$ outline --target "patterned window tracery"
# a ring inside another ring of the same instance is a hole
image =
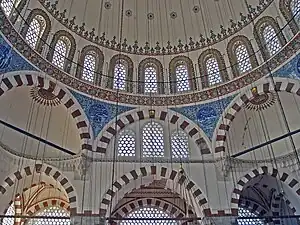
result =
[[[157,122],[153,121],[149,122],[143,127],[142,132],[142,145],[143,157],[164,157],[164,144],[163,129],[162,125]]]
[[[218,62],[215,57],[211,57],[206,60],[206,64],[209,86],[212,86],[218,84],[222,82],[222,80],[219,67]]]
[[[14,7],[18,7],[16,6],[18,5],[20,1],[19,0],[15,1],[17,0],[2,0],[1,5],[1,6],[3,10],[7,17],[8,16],[9,16],[13,10]]]
[[[45,29],[46,25],[45,19],[42,16],[38,15],[32,19],[32,20],[29,26],[26,34],[25,39],[31,47],[35,49],[39,39],[43,33]]]
[[[116,63],[114,70],[114,81],[113,88],[115,89],[124,90],[126,89],[126,85],[127,69],[123,62],[121,61],[120,61]]]
[[[264,224],[262,220],[260,219],[238,219],[238,225],[262,225]],[[241,217],[257,217],[257,215],[251,212],[247,209],[243,208],[239,208],[238,212],[238,216]]]
[[[265,43],[267,49],[270,55],[271,56],[275,55],[281,48],[281,45],[279,40],[276,34],[276,32],[274,28],[270,25],[267,25],[263,30],[263,36]]]
[[[189,91],[190,89],[189,78],[188,69],[185,63],[180,63],[180,64],[176,66],[176,71],[175,69],[176,75],[176,82],[177,92],[182,92]]]
[[[239,69],[240,74],[244,73],[251,70],[252,68],[250,59],[246,46],[243,44],[241,44],[236,47],[235,52]]]
[[[131,130],[125,130],[120,133],[120,134],[118,142],[118,156],[135,156],[135,133]]]
[[[95,79],[96,61],[95,53],[93,54],[90,53],[90,54],[85,55],[84,62],[84,64],[82,74],[82,79],[93,83]]]
[[[52,60],[53,64],[62,69],[64,69],[65,60],[68,54],[68,53],[70,46],[70,42],[67,37],[62,36],[57,42],[54,49],[53,59]]]
[[[292,0],[290,4],[291,11],[293,16],[295,17],[295,21],[300,25],[300,1],[298,0]]]
[[[152,207],[143,207],[145,208],[141,208],[132,212],[127,216],[125,217],[134,219],[135,218],[144,218],[147,220],[125,220],[121,221],[120,225],[178,225],[178,223],[174,220],[152,220],[150,219],[170,218],[170,215],[159,209]]]
[[[39,219],[34,218],[32,219],[30,219],[27,224],[30,225],[70,225],[70,219],[66,219],[42,218],[37,218]],[[37,213],[36,214],[35,216],[56,217],[68,217],[70,216],[68,212],[64,209],[60,207],[56,206],[52,206],[47,208],[46,208]]]
[[[174,132],[171,137],[171,144],[172,154],[173,158],[187,158],[189,157],[188,142],[188,137],[186,133],[180,130],[175,132]]]
[[[15,210],[14,203],[11,203],[7,210],[5,214],[7,216],[14,216],[15,214]],[[2,225],[14,225],[14,218],[13,218],[6,217],[2,219]]]
[[[157,93],[158,88],[157,85],[157,73],[156,68],[150,65],[151,66],[146,67],[145,72],[145,93]]]

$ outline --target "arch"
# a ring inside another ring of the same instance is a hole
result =
[[[107,87],[113,89],[114,75],[115,77],[114,71],[115,67],[120,60],[126,63],[127,75],[125,79],[125,90],[128,92],[133,92],[133,88],[134,84],[132,81],[133,81],[133,72],[134,66],[133,62],[130,57],[127,56],[122,54],[117,54],[112,57],[110,61],[109,66],[107,82]]]
[[[215,153],[225,153],[226,136],[230,129],[232,123],[235,118],[236,113],[240,111],[242,107],[250,101],[256,96],[260,94],[274,92],[282,92],[280,91],[291,93],[300,96],[300,85],[299,81],[285,78],[275,78],[275,86],[268,82],[265,82],[251,88],[258,90],[255,92],[253,92],[249,89],[245,92],[237,96],[234,101],[230,104],[224,112],[218,123],[216,132],[215,132],[213,140],[215,140]]]
[[[57,43],[60,38],[65,37],[70,41],[70,48],[67,56],[65,59],[64,66],[63,70],[68,73],[70,72],[72,64],[72,61],[74,57],[76,49],[76,42],[73,36],[68,32],[64,30],[60,30],[56,32],[53,37],[49,47],[49,51],[47,55],[47,58],[51,63],[53,58],[55,50],[55,47]]]
[[[258,67],[258,62],[252,45],[250,41],[247,37],[243,35],[239,35],[232,38],[229,42],[227,46],[227,52],[231,66],[232,72],[234,77],[236,77],[242,75],[239,71],[239,68],[237,56],[235,50],[236,52],[236,48],[240,45],[244,45],[246,47],[250,62],[252,69]]]
[[[108,188],[103,197],[101,201],[100,210],[100,215],[105,215],[110,212],[108,212],[109,205],[111,204],[112,200],[118,191],[119,191],[132,181],[136,180],[141,177],[151,176],[156,175],[168,180],[172,182],[175,182],[180,185],[184,185],[184,187],[189,194],[190,192],[190,196],[193,196],[195,200],[202,210],[203,215],[210,215],[211,211],[208,205],[208,202],[204,194],[200,189],[197,184],[190,180],[188,178],[185,174],[180,171],[173,170],[169,168],[165,167],[153,166],[148,166],[146,167],[142,167],[138,169],[135,169],[125,174],[113,183],[112,187]],[[201,215],[196,215],[199,216]]]
[[[207,68],[206,64],[207,60],[211,58],[215,58],[217,62],[218,63],[221,81],[221,82],[225,82],[229,80],[229,79],[225,63],[224,59],[219,51],[216,49],[210,48],[212,49],[208,49],[201,53],[198,59],[198,63],[199,67],[200,75],[201,80],[202,88],[206,88],[210,87],[209,81]]]
[[[263,32],[265,28],[266,27],[270,25],[275,31],[276,33],[276,35],[282,47],[287,43],[285,38],[278,24],[275,19],[269,16],[265,16],[261,18],[255,23],[253,33],[254,31],[254,36],[264,59],[264,60],[268,60],[271,56],[267,48],[267,43],[265,43],[264,39]]]
[[[27,2],[27,0],[20,0],[20,1],[16,7],[15,6],[16,0],[11,0],[14,1],[14,5],[9,15],[7,16],[12,24],[15,24],[21,12],[24,8]],[[2,2],[4,0],[0,1]]]
[[[300,194],[300,189],[298,185],[296,185],[300,182],[293,176],[285,172],[281,172],[277,169],[271,167],[263,166],[262,166],[246,173],[245,175],[241,177],[237,183],[236,183],[232,192],[231,199],[231,207],[232,215],[237,216],[238,214],[238,208],[240,196],[242,192],[244,186],[252,179],[260,175],[269,175],[284,183],[295,192],[298,197]]]
[[[41,53],[48,38],[51,30],[51,21],[47,13],[41,9],[37,8],[35,9],[33,9],[29,14],[26,19],[26,21],[21,31],[21,36],[25,37],[28,31],[29,27],[29,26],[34,18],[37,16],[42,16],[45,21],[45,27],[43,32],[41,36],[38,40],[36,46],[35,50],[40,53]]]
[[[81,107],[77,101],[68,90],[62,88],[56,83],[46,78],[41,76],[39,72],[27,71],[29,72],[23,71],[14,72],[3,74],[2,81],[0,85],[0,97],[6,93],[14,88],[25,86],[34,86],[45,89],[49,91],[55,95],[71,114],[77,123],[76,124],[82,144],[82,150],[92,150],[91,139],[92,141],[91,132],[92,132],[89,126],[88,120],[84,112]]]
[[[295,20],[293,13],[291,9],[291,4],[293,0],[280,0],[279,3],[279,8],[281,12],[281,13],[285,19],[289,24],[289,28],[290,27],[293,34],[295,35],[297,34],[299,30],[299,26]]]
[[[26,213],[27,214],[30,216],[34,215],[35,214],[41,210],[45,208],[53,206],[57,206],[64,209],[69,212],[70,212],[70,207],[69,203],[66,202],[60,199],[47,199],[42,201],[41,201],[30,207]]]
[[[197,90],[197,83],[195,77],[195,73],[193,64],[192,60],[189,57],[181,55],[175,57],[170,61],[169,68],[169,75],[170,89],[170,93],[173,94],[177,92],[176,75],[176,67],[182,63],[186,65],[188,73],[188,80],[190,88],[190,91],[194,91]]]
[[[69,181],[67,177],[63,175],[61,171],[60,171],[56,168],[49,165],[41,164],[34,164],[36,165],[31,165],[17,170],[13,173],[11,174],[7,177],[5,179],[0,186],[0,193],[3,195],[8,192],[9,189],[13,189],[14,184],[35,174],[45,174],[45,175],[54,179],[54,181],[59,182],[60,184],[65,190],[67,194],[70,206],[70,211],[71,215],[75,215],[77,212],[78,203],[77,202],[77,195],[76,190]]]
[[[85,58],[87,55],[92,53],[92,54],[96,59],[96,64],[94,74],[94,84],[99,85],[101,84],[102,71],[104,62],[104,56],[101,50],[97,47],[92,45],[87,45],[89,46],[85,46],[81,51],[78,62],[76,73],[76,77],[80,79],[82,79],[82,77],[84,66],[84,62]]]
[[[139,64],[138,69],[138,93],[139,93],[143,94],[145,91],[145,68],[146,70],[147,66],[151,65],[156,68],[157,84],[157,93],[162,94],[164,94],[164,82],[163,71],[163,67],[161,63],[158,59],[154,58],[145,58],[147,59],[143,59]]]
[[[182,115],[170,110],[162,110],[157,108],[152,111],[148,109],[140,110],[133,110],[120,115],[117,121],[114,119],[109,123],[107,125],[101,132],[97,138],[98,142],[97,143],[97,152],[105,154],[108,146],[111,140],[123,129],[128,125],[145,119],[156,119],[162,121],[168,121],[172,124],[179,124],[179,127],[186,132],[191,139],[198,145],[202,154],[211,154],[210,148],[210,144],[209,140],[199,126],[195,124],[191,121],[186,118]]]

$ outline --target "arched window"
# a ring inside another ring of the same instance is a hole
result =
[[[177,93],[189,91],[198,89],[197,88],[193,64],[190,58],[189,58],[185,56],[177,56],[171,60],[169,68],[170,78],[170,92],[173,93]]]
[[[281,45],[279,40],[276,35],[276,31],[274,29],[271,25],[267,25],[263,30],[263,36],[266,47],[270,55],[271,56],[275,55],[281,48]]]
[[[17,7],[21,1],[22,0],[2,0],[1,5],[1,6],[3,10],[6,15],[6,16],[10,16],[13,10],[13,9]]]
[[[70,42],[68,38],[64,36],[57,41],[57,42],[55,46],[54,51],[52,62],[55,65],[61,69],[64,69],[65,63],[66,58],[70,49]]]
[[[37,45],[39,38],[41,38],[46,26],[46,22],[44,18],[42,16],[38,15],[32,19],[26,34],[25,39],[30,46],[35,49]]]
[[[162,125],[157,122],[153,121],[146,123],[142,130],[142,145],[143,157],[164,157],[164,144],[163,129]]]
[[[254,68],[255,68],[259,65],[258,64],[255,53],[251,44],[251,43],[247,37],[242,35],[237,35],[239,36],[236,36],[230,40],[227,47],[227,51],[229,59],[232,69],[233,76],[236,77],[249,71]]]
[[[158,90],[157,85],[157,73],[156,68],[150,65],[147,67],[146,68],[144,72],[145,74],[145,93],[157,93]]]
[[[239,219],[237,220],[238,224],[239,225],[262,225],[264,224],[262,220],[260,219]],[[238,216],[241,217],[257,217],[257,215],[251,212],[247,209],[243,208],[239,208],[238,212]]]
[[[163,67],[161,63],[158,59],[152,58],[147,58],[142,60],[139,64],[138,71],[138,82],[139,80],[138,87],[138,93],[144,94],[155,93],[163,94],[164,92],[164,85],[163,80],[164,82],[163,73]]]
[[[127,69],[124,63],[121,59],[118,63],[116,63],[114,70],[114,79],[113,88],[115,89],[124,90],[126,89],[126,85]]]
[[[295,21],[296,21],[299,26],[300,24],[300,1],[298,0],[291,0],[290,4],[290,8]]]
[[[228,80],[228,76],[224,60],[221,54],[218,50],[214,49],[209,49],[205,51],[199,56],[198,62],[201,76],[202,87],[204,88],[213,86],[223,82],[226,82]]]
[[[15,214],[15,210],[14,203],[11,203],[8,208],[5,214],[5,216],[14,216]],[[14,218],[8,217],[6,217],[2,219],[2,225],[14,225]]]
[[[265,17],[260,18],[254,26],[254,35],[257,42],[261,51],[263,57],[266,61],[268,59],[277,53],[281,48],[283,46],[286,44],[286,40],[278,24],[275,19],[269,16],[265,16]]]
[[[68,212],[64,209],[60,207],[56,206],[50,206],[50,207],[42,209],[42,210],[35,214],[35,216],[46,217],[68,217],[70,216]],[[52,219],[41,218],[37,218],[39,219],[32,218],[34,219],[30,219],[27,224],[30,225],[45,225],[49,224],[64,225],[70,225],[70,219],[57,219],[51,218]]]
[[[171,216],[160,209],[152,207],[142,207],[144,208],[140,208],[137,210],[133,211],[126,216],[126,218],[146,218],[149,220],[125,220],[121,221],[120,225],[178,225],[178,223],[174,220],[158,220],[157,219],[164,218],[170,218]],[[151,219],[155,219],[157,220],[151,220]]]
[[[104,56],[101,50],[97,47],[92,45],[89,45],[84,47],[81,51],[79,59],[76,73],[76,77],[92,83],[98,85],[100,85],[101,81],[102,70],[104,61]]]
[[[76,49],[76,43],[74,38],[71,34],[64,30],[59,30],[61,31],[56,32],[52,39],[47,57],[48,60],[61,69],[62,69],[67,72],[70,72],[72,62]]]
[[[125,130],[120,133],[118,141],[118,156],[135,156],[135,133],[131,130]]]
[[[187,158],[189,157],[188,142],[188,137],[186,133],[180,130],[175,132],[173,132],[171,137],[171,141],[172,157],[175,158]]]

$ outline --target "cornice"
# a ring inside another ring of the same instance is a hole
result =
[[[60,23],[68,29],[75,33],[82,38],[102,47],[120,52],[131,54],[152,56],[163,55],[172,55],[185,53],[202,49],[211,46],[224,40],[237,33],[250,24],[263,13],[274,0],[261,0],[257,6],[255,7],[249,4],[249,12],[246,16],[240,13],[240,20],[236,21],[232,19],[229,21],[230,27],[226,28],[222,25],[220,25],[220,30],[216,33],[211,30],[208,37],[204,37],[207,35],[200,34],[199,40],[195,40],[191,37],[188,38],[189,42],[185,43],[181,40],[178,40],[178,45],[172,45],[169,40],[166,45],[162,45],[158,40],[155,46],[151,46],[149,42],[142,44],[137,41],[131,44],[127,44],[128,40],[124,38],[121,44],[114,36],[110,41],[103,32],[101,36],[97,36],[94,28],[91,30],[86,30],[85,23],[79,24],[76,21],[76,16],[67,19],[66,14],[68,14],[66,8],[62,11],[57,9],[58,0],[51,4],[51,1],[45,0],[38,0],[50,14]]]

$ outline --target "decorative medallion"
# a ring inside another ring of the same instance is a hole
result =
[[[194,6],[193,8],[193,12],[196,13],[198,13],[200,11],[200,7],[198,6]]]
[[[147,17],[149,20],[153,20],[154,18],[154,14],[153,13],[149,13],[148,12]]]
[[[61,102],[57,97],[57,96],[53,94],[53,93],[48,90],[43,88],[33,87],[30,91],[30,95],[33,99],[35,101],[38,103],[43,104],[47,106],[58,106]]]
[[[171,18],[174,19],[177,17],[177,13],[175,12],[171,12],[170,15]]]
[[[249,110],[260,111],[264,110],[270,107],[276,102],[277,98],[277,96],[273,93],[262,93],[264,94],[259,94],[257,95],[252,99],[245,105],[245,108]]]
[[[112,4],[109,2],[105,2],[104,5],[106,9],[111,9]]]
[[[131,17],[132,15],[132,11],[129,9],[130,10],[126,10],[125,14],[127,17]]]

